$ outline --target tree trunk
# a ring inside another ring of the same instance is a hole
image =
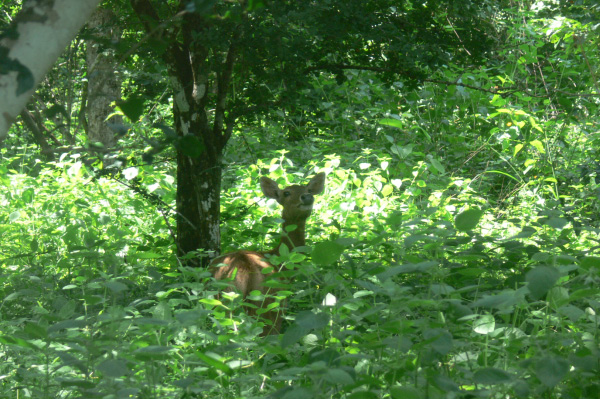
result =
[[[190,252],[201,251],[200,256],[187,259],[185,263],[191,266],[207,266],[210,260],[220,253],[220,200],[221,178],[221,160],[223,147],[212,142],[213,132],[208,121],[204,107],[198,101],[188,101],[189,97],[183,95],[185,86],[180,80],[181,76],[172,76],[174,91],[174,114],[175,128],[179,139],[177,147],[177,193],[176,197],[177,213],[177,248],[179,256],[184,256]]]
[[[22,110],[33,93],[35,87],[85,22],[98,4],[100,0],[31,0],[25,4],[0,41],[0,70],[4,70],[0,77],[0,140],[4,139],[9,128]]]
[[[221,240],[219,230],[219,224],[221,213],[221,153],[209,155],[209,151],[201,143],[202,136],[212,132],[205,132],[208,126],[198,115],[204,115],[204,109],[195,109],[194,103],[186,104],[188,111],[184,112],[180,111],[182,104],[176,101],[174,107],[175,130],[181,139],[177,149],[177,249],[181,257],[192,251],[202,250],[206,255],[199,258],[190,259],[187,263],[191,266],[207,266],[209,261],[219,253],[221,246]]]
[[[177,156],[177,163],[178,167],[177,174],[177,235],[179,256],[183,256],[192,251],[202,250],[207,255],[187,263],[192,266],[207,266],[210,260],[220,253],[220,204],[221,170],[220,165],[214,164],[204,157],[193,158],[178,151]]]
[[[123,124],[122,117],[114,115],[107,124],[107,118],[113,111],[112,103],[121,98],[121,83],[118,73],[115,73],[116,62],[113,51],[105,48],[97,41],[93,39],[87,41],[87,57],[86,61],[88,74],[87,113],[88,138],[90,143],[100,143],[106,148],[112,147],[115,143],[115,134],[108,124]],[[87,26],[95,37],[108,41],[118,40],[120,36],[120,30],[115,22],[115,15],[111,10],[98,8],[93,14]]]
[[[207,22],[200,14],[184,13],[179,30],[174,34],[155,29],[160,25],[161,19],[149,0],[131,0],[132,7],[150,34],[162,34],[161,40],[167,40],[169,46],[162,56],[168,69],[173,92],[173,107],[175,128],[178,138],[176,143],[177,155],[177,255],[184,257],[186,264],[192,266],[207,266],[212,258],[220,253],[220,212],[221,160],[224,148],[231,134],[234,123],[233,111],[226,113],[227,101],[233,69],[237,54],[236,47],[239,31],[233,32],[229,46],[208,47],[201,34],[206,34]],[[185,257],[188,253],[201,250],[202,256]],[[184,4],[180,3],[180,9],[185,10]]]

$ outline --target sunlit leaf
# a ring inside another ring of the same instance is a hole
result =
[[[461,213],[456,216],[454,221],[456,229],[460,231],[469,231],[474,229],[478,224],[483,214],[483,210],[472,208]]]
[[[394,127],[402,129],[403,128],[403,124],[401,120],[389,118],[386,118],[379,120],[379,123],[383,125]]]
[[[230,376],[233,372],[233,370],[223,362],[219,360],[212,356],[210,356],[201,352],[196,352],[196,356],[204,362],[210,366]]]
[[[538,140],[534,140],[529,143],[538,150],[541,154],[545,154],[545,151],[544,146],[542,142]]]
[[[477,333],[485,335],[489,334],[495,330],[495,318],[491,315],[483,315],[473,321],[473,330]]]

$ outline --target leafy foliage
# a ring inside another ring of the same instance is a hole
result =
[[[597,30],[585,21],[598,11],[582,1],[574,5],[539,2],[539,10],[503,10],[495,24],[500,41],[485,68],[463,69],[451,63],[414,89],[366,70],[323,74],[309,78],[309,87],[295,97],[295,108],[270,112],[234,134],[224,156],[223,250],[269,248],[278,231],[277,210],[261,197],[257,181],[262,174],[296,183],[315,172],[327,171],[327,192],[319,197],[308,227],[310,246],[280,254],[286,283],[272,307],[287,307],[284,334],[260,339],[263,321],[247,316],[239,294],[222,291],[205,270],[182,267],[172,241],[174,178],[168,151],[156,156],[153,164],[143,164],[129,154],[121,154],[128,163],[120,175],[100,175],[87,153],[61,156],[55,163],[40,163],[33,148],[21,145],[3,148],[0,166],[0,229],[4,241],[0,253],[0,397],[279,398],[447,398],[454,397],[517,398],[562,397],[595,398],[600,397],[598,337],[600,262],[598,239],[598,116],[594,71],[598,67]],[[141,102],[132,101],[125,115],[132,114],[133,134],[122,139],[137,154],[136,137],[152,131],[147,143],[169,130],[150,127],[169,118],[164,104],[155,107],[146,119],[138,120]],[[161,200],[130,189],[137,185]],[[193,152],[198,150],[195,143],[178,142]]]

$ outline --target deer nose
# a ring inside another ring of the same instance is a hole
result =
[[[308,193],[306,194],[302,194],[300,198],[303,205],[312,205],[314,201],[314,197],[312,194]]]

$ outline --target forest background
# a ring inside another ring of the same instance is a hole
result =
[[[593,1],[336,1],[104,0],[45,77],[4,138],[0,162],[0,360],[0,397],[39,398],[461,398],[600,398],[599,307],[599,174],[598,89],[600,7]],[[301,183],[317,172],[327,172],[326,194],[319,196],[308,224],[309,246],[281,254],[282,275],[289,282],[273,306],[287,306],[283,335],[259,337],[262,322],[246,315],[236,294],[220,295],[204,266],[215,254],[240,248],[269,249],[279,234],[278,205],[261,197],[259,176],[269,176],[283,185]],[[21,92],[33,89],[28,66],[10,57],[5,41],[18,41],[20,22],[44,24],[53,19],[26,6],[52,7],[63,2],[3,0],[0,4],[0,78],[14,77]]]

